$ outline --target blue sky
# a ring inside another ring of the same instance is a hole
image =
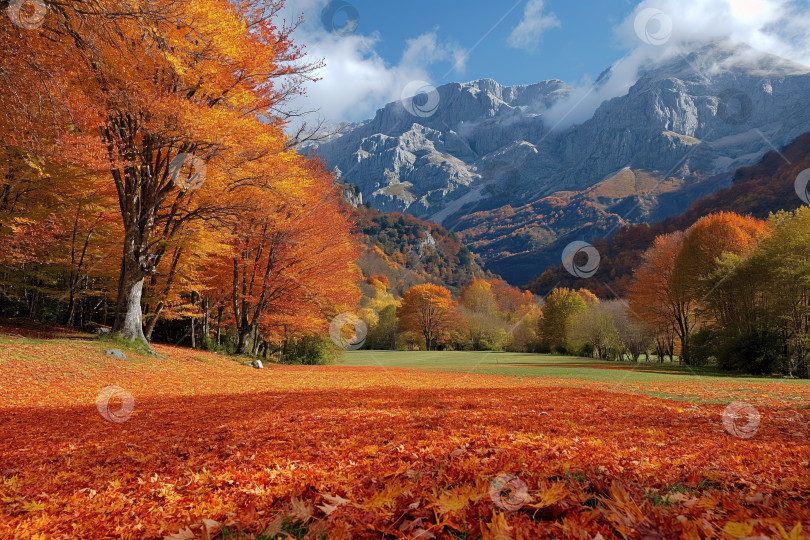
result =
[[[610,64],[625,53],[626,49],[614,38],[612,29],[633,11],[634,6],[626,0],[602,0],[595,2],[546,0],[543,11],[554,14],[560,25],[546,28],[535,48],[514,48],[508,42],[510,34],[523,18],[526,2],[509,0],[412,0],[406,3],[364,0],[351,0],[359,15],[358,33],[365,34],[379,33],[380,42],[376,50],[388,63],[396,64],[406,49],[406,40],[435,31],[443,41],[454,42],[467,51],[483,39],[468,55],[465,70],[459,72],[452,70],[454,61],[440,62],[430,68],[434,83],[492,78],[503,84],[526,84],[553,78],[571,81],[589,75],[594,78]]]
[[[625,93],[636,80],[640,69],[684,53],[697,42],[727,40],[746,43],[757,49],[810,65],[810,0],[412,0],[404,3],[381,0],[288,0],[284,14],[291,19],[303,14],[305,21],[293,35],[312,59],[323,59],[322,80],[307,87],[307,96],[296,101],[297,109],[316,112],[308,118],[320,118],[329,123],[364,120],[388,102],[407,97],[401,93],[416,80],[435,85],[490,77],[503,84],[528,84],[557,77],[576,88],[573,99],[588,98],[569,120],[573,122],[585,121],[602,101]],[[590,92],[591,82],[613,64],[611,80],[597,92]],[[348,14],[358,20],[349,30],[341,28]]]

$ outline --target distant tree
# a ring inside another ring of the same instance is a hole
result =
[[[660,334],[665,335],[672,329],[680,340],[682,357],[688,356],[688,348],[690,337],[698,322],[697,303],[689,293],[686,285],[683,267],[675,264],[683,246],[684,235],[681,231],[657,237],[653,245],[644,255],[641,264],[635,271],[633,280],[629,288],[628,299],[633,314],[639,319],[658,329]],[[666,347],[659,347],[659,360],[662,350]]]
[[[474,279],[465,287],[461,291],[459,301],[462,306],[472,312],[487,314],[491,314],[496,310],[497,306],[491,283],[483,279]]]
[[[632,361],[638,362],[642,354],[647,354],[654,340],[655,335],[655,331],[649,324],[634,317],[627,303],[622,300],[613,300],[604,303],[611,312],[613,316],[613,320],[617,333],[619,342],[624,354],[629,355]]]
[[[366,341],[366,348],[378,350],[395,350],[397,345],[397,306],[393,304],[389,304],[376,314],[375,320],[373,324],[369,324],[368,333]]]
[[[433,350],[449,333],[457,316],[455,303],[452,299],[450,291],[444,287],[431,284],[416,285],[406,292],[397,313],[399,320],[399,329],[408,332],[420,333],[424,338],[427,350]]]
[[[595,352],[598,359],[613,359],[617,355],[621,343],[615,320],[615,314],[609,303],[602,303],[588,306],[580,312],[574,315],[569,326],[568,339],[572,349],[587,350]]]
[[[559,288],[554,290],[546,299],[543,309],[543,316],[539,324],[539,331],[542,340],[546,342],[551,348],[564,349],[567,343],[569,327],[575,316],[585,311],[588,305],[584,297],[589,299],[594,296],[586,291],[576,291],[566,288]]]

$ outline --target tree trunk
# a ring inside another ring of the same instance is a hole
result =
[[[161,301],[156,308],[154,314],[151,318],[147,324],[145,334],[147,340],[151,341],[154,330],[162,312],[165,306],[165,304]]]
[[[250,344],[252,332],[252,328],[247,325],[240,327],[238,334],[238,341],[236,353],[238,355],[247,355],[250,349]]]
[[[124,270],[121,277],[118,294],[115,323],[113,327],[113,332],[117,333],[124,339],[131,341],[141,341],[146,344],[148,343],[143,331],[141,304],[141,300],[144,281],[144,277],[138,272],[133,272]]]
[[[691,361],[690,348],[690,343],[689,336],[687,335],[681,338],[681,353],[679,361],[680,364],[690,365]]]
[[[216,339],[217,347],[221,347],[221,322],[224,309],[223,306],[219,306],[217,314],[217,324]]]
[[[191,323],[190,337],[191,335],[191,347],[192,349],[196,349],[196,340],[195,317],[194,318],[192,315],[190,325]]]
[[[201,328],[201,344],[204,348],[209,339],[210,334],[209,311],[209,299],[207,296],[202,299],[202,310],[203,312]]]

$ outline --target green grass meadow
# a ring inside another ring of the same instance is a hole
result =
[[[601,361],[578,357],[522,353],[447,351],[376,351],[363,350],[348,352],[338,361],[337,365],[416,369],[424,371],[439,371],[520,377],[539,377],[557,379],[561,386],[578,386],[578,382],[601,382],[606,384],[606,388],[618,388],[635,383],[648,383],[651,388],[647,390],[637,388],[633,390],[658,397],[687,401],[696,401],[695,397],[660,391],[661,387],[667,384],[690,383],[700,388],[701,383],[723,382],[725,386],[734,386],[737,381],[742,387],[750,383],[784,383],[788,385],[808,385],[810,381],[741,376],[719,371],[715,367],[695,368],[672,363],[642,362],[638,363]],[[738,388],[744,393],[749,389]],[[653,386],[660,390],[654,391]]]

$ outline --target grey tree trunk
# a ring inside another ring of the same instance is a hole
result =
[[[144,281],[144,277],[125,272],[121,277],[118,295],[116,318],[113,332],[118,333],[122,338],[133,342],[138,341],[148,344],[143,331],[141,300]]]

